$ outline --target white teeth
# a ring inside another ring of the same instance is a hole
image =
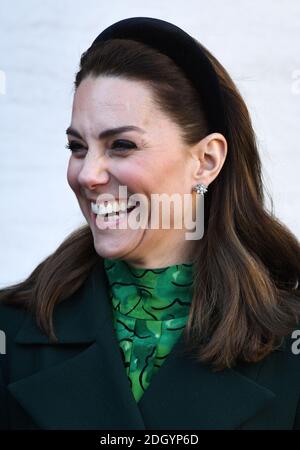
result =
[[[99,209],[98,213],[99,212],[101,214],[106,214],[106,209],[104,205],[100,204]]]
[[[120,216],[124,215],[127,209],[133,206],[135,206],[135,202],[130,199],[129,198],[128,205],[126,201],[120,201],[108,202],[106,206],[102,203],[101,204],[97,204],[93,202],[91,202],[91,206],[93,213],[103,215],[107,214],[111,214],[113,212],[117,213],[120,212]]]
[[[96,214],[98,213],[98,207],[95,203],[91,202],[91,204],[92,212]]]

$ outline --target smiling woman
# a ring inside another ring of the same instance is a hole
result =
[[[292,349],[292,334],[300,323],[300,246],[295,236],[265,207],[260,158],[248,110],[237,88],[224,68],[204,46],[175,25],[152,18],[131,18],[113,24],[101,33],[82,56],[76,77],[71,122],[66,131],[70,154],[67,177],[87,224],[76,230],[20,284],[8,287],[0,292],[0,328],[6,332],[8,352],[0,362],[0,428],[63,429],[255,429],[300,429],[300,359]],[[197,224],[202,219],[204,231],[202,239],[186,239],[186,227],[176,227],[177,220],[186,218],[189,209],[179,208],[186,198],[190,199],[191,210]],[[164,202],[160,211],[153,200],[155,193],[170,198],[176,194],[169,227],[151,228],[153,216],[161,218],[167,208]],[[146,226],[131,226],[139,214],[143,216]],[[205,205],[200,218],[197,214],[199,204]]]
[[[136,267],[158,268],[184,262],[189,262],[193,259],[194,242],[184,240],[185,229],[152,229],[124,227],[120,229],[97,227],[91,215],[91,197],[100,203],[99,195],[109,194],[119,201],[118,186],[126,186],[130,192],[142,194],[150,202],[152,193],[163,193],[169,195],[178,192],[181,196],[191,191],[192,184],[201,176],[208,185],[221,168],[225,157],[224,149],[217,140],[218,134],[210,135],[210,140],[215,142],[210,149],[210,166],[201,168],[202,174],[197,173],[200,155],[204,141],[200,145],[188,146],[183,140],[178,126],[171,121],[169,117],[155,106],[150,89],[142,83],[113,76],[94,76],[90,74],[81,81],[76,90],[74,97],[72,116],[72,126],[67,130],[70,141],[68,145],[72,151],[67,174],[68,181],[76,196],[80,206],[93,234],[95,250],[101,257],[124,259]],[[109,124],[121,124],[123,129],[104,131],[99,136],[99,129],[106,129]],[[224,147],[225,139],[218,138]],[[128,122],[136,126],[127,126]]]

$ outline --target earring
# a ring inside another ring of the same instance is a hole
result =
[[[195,184],[197,185],[193,186],[192,190],[196,192],[197,194],[201,194],[203,197],[204,195],[207,191],[208,190],[207,186],[201,183],[199,184]]]

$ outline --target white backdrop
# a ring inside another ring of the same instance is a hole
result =
[[[172,22],[194,36],[214,54],[230,73],[244,97],[250,111],[259,143],[266,185],[273,198],[276,215],[300,238],[299,200],[300,186],[299,180],[300,152],[299,144],[300,91],[300,0],[186,0],[153,0],[148,4],[135,0],[111,0],[107,2],[94,0],[1,0],[0,5],[0,190],[0,287],[23,280],[42,259],[49,255],[73,229],[85,222],[73,193],[67,183],[66,174],[69,152],[64,147],[66,141],[65,130],[70,123],[74,75],[78,68],[80,55],[103,29],[117,20],[135,16],[155,17]]]

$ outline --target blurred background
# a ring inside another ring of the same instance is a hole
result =
[[[172,22],[191,34],[213,53],[229,72],[244,98],[249,109],[258,141],[262,161],[265,186],[273,199],[276,216],[290,228],[299,239],[300,233],[299,196],[300,192],[300,145],[299,141],[300,119],[300,0],[186,0],[153,0],[148,3],[135,0],[111,0],[107,2],[96,0],[0,0],[0,137],[0,287],[23,280],[46,257],[55,250],[71,231],[86,222],[66,179],[69,150],[65,149],[66,138],[65,131],[70,124],[74,76],[78,68],[80,56],[104,28],[121,19],[137,16],[155,17]]]

